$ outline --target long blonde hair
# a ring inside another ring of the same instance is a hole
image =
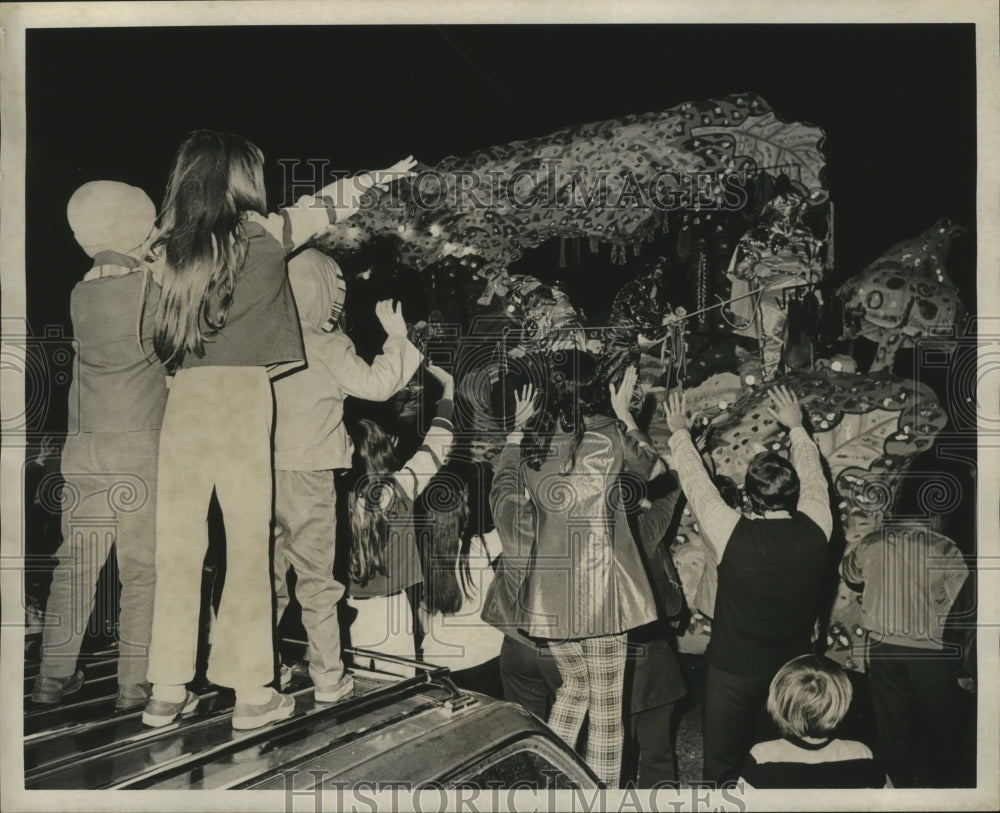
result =
[[[204,343],[226,325],[236,285],[236,274],[244,261],[248,244],[242,216],[250,211],[265,215],[266,203],[263,179],[263,154],[255,145],[237,135],[201,130],[193,133],[181,144],[174,160],[161,212],[157,222],[158,235],[152,246],[154,253],[164,259],[163,291],[155,320],[154,347],[160,360],[172,370],[181,364],[186,354],[204,355]]]

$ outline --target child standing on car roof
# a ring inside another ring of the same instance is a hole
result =
[[[153,246],[164,292],[157,310],[154,344],[158,356],[174,373],[161,432],[157,514],[156,580],[149,672],[154,691],[142,719],[147,725],[162,726],[196,707],[199,698],[185,687],[195,674],[199,590],[207,539],[205,515],[214,488],[223,514],[227,545],[227,573],[206,677],[213,682],[237,690],[232,722],[234,729],[254,728],[292,715],[295,700],[268,688],[274,674],[270,566],[273,394],[270,378],[302,366],[305,356],[284,257],[329,224],[352,214],[358,208],[362,191],[380,180],[377,176],[338,181],[267,217],[261,150],[234,134],[198,131],[182,142],[173,164]],[[414,165],[410,158],[391,169],[404,173]]]
[[[71,197],[66,212],[76,240],[93,260],[92,267],[72,291],[70,303],[78,366],[70,388],[68,434],[60,465],[70,494],[62,513],[62,541],[47,603],[41,667],[32,695],[34,702],[52,704],[82,688],[84,674],[76,668],[86,624],[94,607],[98,577],[114,543],[122,588],[120,600],[117,709],[123,711],[145,704],[150,696],[146,676],[153,601],[157,459],[161,423],[167,398],[166,371],[151,355],[152,321],[147,317],[158,307],[159,291],[148,270],[141,270],[143,249],[156,217],[155,206],[143,190],[120,182],[101,180],[82,185]],[[105,525],[109,505],[114,511],[114,533],[94,533],[94,519]]]
[[[351,467],[351,444],[343,421],[344,401],[348,396],[382,402],[404,387],[419,365],[423,356],[408,339],[401,307],[388,301],[378,302],[374,311],[387,336],[381,354],[369,365],[357,355],[353,342],[342,329],[346,286],[340,268],[330,257],[315,249],[307,249],[289,261],[288,272],[301,324],[307,367],[274,381],[276,405],[275,452],[275,520],[278,531],[274,551],[274,574],[278,621],[289,601],[286,576],[289,565],[296,571],[296,595],[302,608],[302,619],[309,641],[309,672],[318,702],[332,702],[351,693],[353,682],[343,665],[337,607],[346,589],[333,575],[337,518],[334,470]]]

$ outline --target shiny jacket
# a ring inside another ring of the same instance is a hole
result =
[[[522,464],[521,473],[537,512],[537,530],[528,577],[522,588],[519,625],[532,637],[554,640],[579,639],[621,633],[657,619],[657,608],[635,540],[630,532],[624,508],[626,502],[638,502],[640,495],[623,493],[622,484],[648,480],[658,461],[657,453],[639,432],[625,434],[614,418],[596,417],[588,420],[573,470],[565,475],[559,470],[569,450],[570,435],[561,433],[552,442],[553,454],[536,470]],[[630,472],[638,477],[622,480],[621,473]]]

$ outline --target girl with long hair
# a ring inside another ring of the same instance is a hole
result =
[[[547,720],[551,728],[574,748],[584,720],[589,717],[585,760],[608,787],[618,787],[623,745],[622,700],[628,631],[657,619],[655,600],[626,517],[627,503],[637,503],[641,494],[626,494],[622,484],[646,481],[660,469],[659,457],[628,411],[636,381],[636,369],[628,368],[618,389],[609,384],[611,403],[597,378],[594,359],[582,351],[566,350],[554,353],[551,369],[540,385],[542,399],[536,424],[522,441],[522,476],[536,510],[537,527],[529,574],[522,588],[520,626],[533,638],[546,639],[563,680]],[[630,471],[635,477],[623,480],[621,473]]]
[[[487,504],[490,491],[486,466],[464,464],[464,470],[443,470],[428,488],[425,497],[428,521],[421,549],[423,565],[423,594],[418,614],[423,635],[423,658],[426,662],[450,668],[456,686],[503,699],[499,659],[504,634],[480,619],[485,600],[493,580],[494,566],[503,549]]]
[[[349,560],[349,605],[357,612],[350,633],[352,646],[412,660],[416,657],[415,639],[408,591],[423,580],[414,524],[414,501],[426,488],[440,468],[450,450],[454,432],[451,420],[453,410],[454,382],[450,374],[433,364],[427,364],[426,370],[441,383],[443,390],[435,416],[420,448],[401,468],[396,460],[394,439],[379,425],[367,419],[360,420],[353,431],[355,484],[349,493],[348,506],[352,538]],[[411,675],[412,667],[389,664],[386,670]]]
[[[160,438],[156,519],[156,579],[148,675],[153,691],[142,718],[145,724],[158,727],[195,708],[199,698],[185,686],[194,677],[202,564],[207,546],[206,516],[213,489],[223,511],[228,552],[226,584],[219,607],[207,675],[211,682],[236,689],[233,728],[252,728],[292,715],[295,701],[268,688],[274,677],[269,546],[272,515],[271,441],[273,396],[270,378],[302,366],[304,355],[301,333],[285,265],[285,256],[331,223],[351,215],[358,208],[362,192],[389,178],[369,174],[336,182],[273,215],[266,215],[262,152],[253,144],[236,135],[199,130],[182,142],[173,163],[152,249],[152,267],[163,289],[155,316],[154,349],[173,376]],[[414,163],[408,158],[386,172],[406,173]]]

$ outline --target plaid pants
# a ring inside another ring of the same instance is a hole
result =
[[[549,648],[563,680],[548,718],[548,726],[574,749],[584,720],[589,717],[585,760],[609,789],[617,788],[621,769],[623,742],[622,701],[627,635],[623,633],[586,639],[550,643]]]

